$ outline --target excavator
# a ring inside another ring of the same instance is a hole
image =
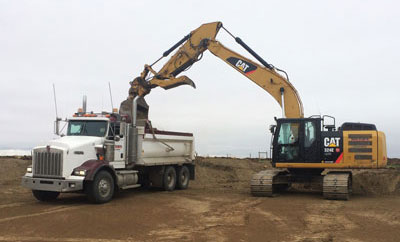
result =
[[[202,58],[203,53],[207,50],[272,95],[282,108],[282,118],[275,118],[276,124],[270,126],[272,137],[271,144],[273,168],[256,173],[251,180],[250,189],[252,196],[267,196],[271,197],[288,188],[294,183],[312,184],[316,183],[320,185],[324,198],[329,199],[348,200],[352,192],[352,169],[376,169],[385,167],[387,163],[386,138],[384,133],[377,130],[375,124],[347,122],[336,128],[335,117],[318,115],[304,118],[303,106],[298,92],[291,83],[286,72],[268,63],[239,38],[235,36],[225,28],[221,22],[213,22],[202,25],[191,32],[165,52],[160,58],[150,65],[146,65],[140,76],[131,81],[132,86],[141,98],[150,93],[151,89],[158,87],[168,89],[183,85],[189,85],[195,88],[194,82],[185,75],[177,76]],[[229,49],[216,40],[216,35],[221,29],[225,30],[234,40],[253,56],[258,62],[249,59]],[[152,66],[175,50],[175,52],[159,71],[154,70]]]

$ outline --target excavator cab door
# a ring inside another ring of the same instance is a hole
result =
[[[303,119],[278,119],[278,121],[273,142],[273,163],[285,162],[288,163],[312,163],[321,162],[320,155],[321,119],[307,118],[308,119],[301,118]]]
[[[287,120],[283,121],[278,119],[278,124],[276,129],[276,133],[274,137],[273,146],[273,162],[298,162],[300,158],[300,145],[299,138],[300,122],[295,120]]]

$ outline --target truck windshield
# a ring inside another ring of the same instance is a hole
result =
[[[104,137],[106,133],[107,129],[107,122],[105,121],[96,121],[90,120],[92,121],[76,120],[72,120],[74,121],[69,121],[67,135],[70,136],[75,136],[73,135],[80,136],[93,136]]]

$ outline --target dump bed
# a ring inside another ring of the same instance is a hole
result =
[[[141,152],[139,152],[136,165],[150,166],[157,165],[175,164],[192,163],[195,157],[194,142],[194,138],[192,133],[187,133],[168,131],[162,131],[155,129],[150,130],[143,127],[139,127],[138,147]]]

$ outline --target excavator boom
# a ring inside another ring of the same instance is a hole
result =
[[[286,79],[277,72],[273,66],[267,63],[252,50],[240,39],[235,37],[236,42],[240,44],[253,55],[256,59],[260,61],[263,65],[257,63],[235,52],[224,46],[215,39],[218,32],[223,26],[221,22],[213,22],[202,25],[181,40],[167,51],[163,53],[163,57],[167,56],[178,47],[180,47],[159,71],[155,71],[151,68],[156,62],[150,66],[146,65],[141,77],[147,80],[147,90],[158,86],[168,89],[182,85],[190,85],[195,88],[194,82],[188,76],[177,76],[182,72],[201,59],[204,51],[208,50],[213,54],[238,71],[272,95],[277,102],[281,105],[283,112],[283,116],[289,118],[303,118],[303,109],[301,100],[294,86]],[[150,78],[146,79],[149,72],[154,75]],[[149,91],[143,93],[147,94]]]

